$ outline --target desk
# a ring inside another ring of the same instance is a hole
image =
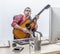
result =
[[[48,44],[50,45],[45,45],[41,46],[41,50],[38,52],[33,53],[35,54],[41,54],[39,53],[44,54],[55,54],[60,53],[60,45],[58,44]],[[12,51],[13,49],[12,45],[10,48],[0,48],[0,54],[29,54],[29,44],[26,45],[22,45],[22,47],[24,47],[23,51],[16,53]]]

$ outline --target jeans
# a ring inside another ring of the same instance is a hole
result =
[[[14,39],[18,39],[15,37],[14,35]]]

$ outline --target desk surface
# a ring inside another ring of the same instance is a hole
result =
[[[44,54],[53,54],[60,53],[60,44],[48,44],[50,45],[45,45],[41,46],[41,50],[37,52],[33,53],[34,54],[41,54],[39,53]],[[22,50],[24,51],[19,52],[15,53],[17,52],[13,52],[13,47],[12,46],[9,48],[0,48],[0,54],[30,54],[29,51],[29,44],[25,45],[20,45],[25,48]]]

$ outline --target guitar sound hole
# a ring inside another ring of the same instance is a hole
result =
[[[27,25],[26,23],[26,27],[29,27],[30,26],[29,22]]]

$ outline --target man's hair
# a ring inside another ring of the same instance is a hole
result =
[[[31,9],[30,10],[32,9],[30,7],[26,7],[24,11],[27,9]]]

